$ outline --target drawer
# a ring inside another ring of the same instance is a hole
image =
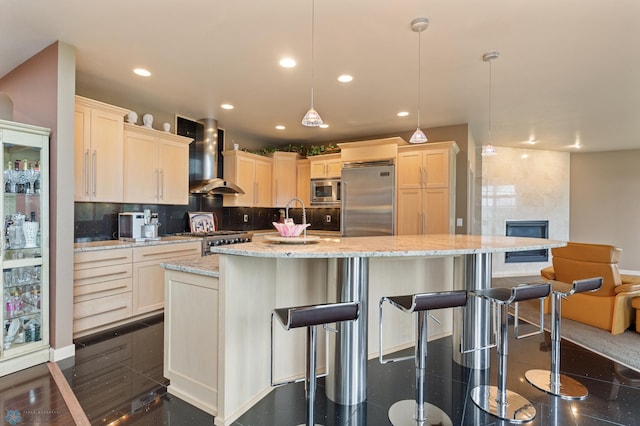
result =
[[[122,249],[118,249],[100,250],[84,252],[78,252],[74,254],[74,270],[92,269],[94,268],[122,264],[127,263],[131,263],[133,258],[133,250],[130,248],[124,248]]]
[[[192,242],[173,244],[163,244],[144,247],[137,247],[133,249],[133,262],[141,262],[157,260],[163,260],[193,256],[194,257],[201,257],[202,244],[198,241],[194,241]]]
[[[74,282],[74,303],[76,303],[118,294],[132,291],[133,278],[129,277],[123,279],[107,281],[95,283],[91,283],[84,285],[80,285]]]
[[[131,292],[127,292],[119,294],[74,303],[74,311],[73,315],[74,321],[73,329],[74,333],[129,318],[132,314],[132,296]]]
[[[98,267],[92,269],[74,270],[74,287],[79,287],[97,284],[115,280],[118,280],[132,277],[132,263],[123,264],[110,266]]]

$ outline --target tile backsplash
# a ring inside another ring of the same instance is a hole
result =
[[[106,203],[93,203],[79,202],[75,203],[74,241],[117,239],[118,213],[123,212],[141,211],[148,209],[158,213],[158,221],[160,222],[159,235],[162,236],[189,231],[188,211],[201,211],[214,212],[219,220],[218,229],[229,230],[261,230],[274,228],[271,222],[279,220],[281,208],[222,207],[221,197],[202,197],[190,196],[188,206]],[[310,229],[319,230],[340,231],[340,208],[306,208],[307,222],[311,224]],[[302,208],[289,208],[289,214],[297,224],[302,222]]]

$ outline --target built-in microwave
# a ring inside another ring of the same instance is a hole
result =
[[[339,206],[341,201],[340,196],[341,187],[340,178],[317,178],[311,179],[310,188],[310,202],[312,206]]]

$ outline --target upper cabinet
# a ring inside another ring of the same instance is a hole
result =
[[[302,200],[305,206],[310,206],[310,160],[306,158],[297,160],[297,185],[296,196]]]
[[[74,152],[75,182],[75,201],[110,202],[122,202],[123,196],[123,122],[128,110],[82,97],[76,95],[75,116],[75,147]]]
[[[244,194],[232,195],[224,195],[224,206],[265,207],[273,207],[272,188],[272,164],[273,160],[270,158],[237,150],[223,151],[224,161],[224,179],[239,186],[244,192]]]
[[[399,147],[397,159],[397,231],[398,235],[417,234],[454,233],[455,193],[455,157],[459,150],[455,142],[443,142],[412,146]]]
[[[310,165],[310,179],[319,178],[340,178],[342,165],[341,153],[335,154],[328,154],[309,157]]]
[[[192,139],[152,129],[125,123],[124,128],[124,194],[123,201],[127,203],[143,203],[184,205],[188,204],[189,186],[188,178],[189,172],[189,144]]]
[[[298,154],[293,152],[275,152],[272,157],[273,161],[273,186],[272,190],[273,196],[273,207],[285,207],[288,202],[293,198],[297,196],[297,166]]]

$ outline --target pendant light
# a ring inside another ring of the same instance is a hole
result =
[[[484,62],[489,62],[489,125],[488,140],[488,144],[482,146],[481,153],[482,156],[489,156],[496,155],[497,151],[495,147],[491,144],[492,110],[492,84],[491,61],[498,58],[500,53],[497,51],[490,51],[485,53],[482,58]]]
[[[302,125],[310,127],[317,127],[323,124],[323,120],[318,113],[314,108],[314,87],[313,89],[314,81],[314,29],[315,13],[314,0],[311,0],[312,5],[311,40],[311,106],[305,115],[302,120]]]
[[[428,141],[427,137],[420,128],[420,117],[421,95],[421,32],[428,28],[430,21],[426,18],[415,18],[410,25],[412,31],[417,32],[419,41],[418,46],[418,127],[409,140],[410,143],[415,144],[424,143]]]

